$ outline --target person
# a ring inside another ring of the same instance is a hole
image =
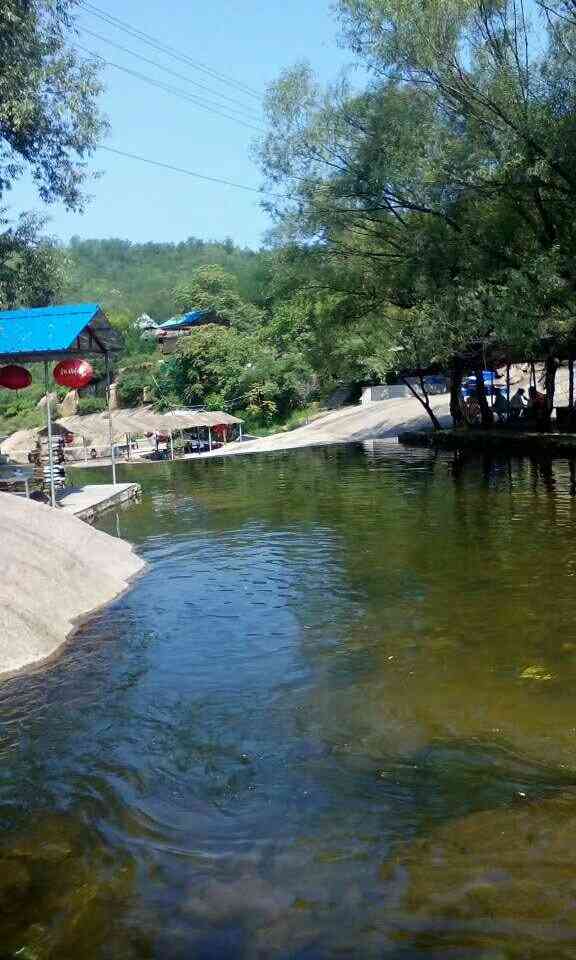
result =
[[[548,411],[546,395],[539,392],[534,385],[529,388],[529,397],[527,407],[527,415],[538,423],[544,423],[548,417]]]
[[[546,408],[546,396],[543,394],[538,392],[535,386],[530,386],[529,391],[528,408],[538,411]]]
[[[473,391],[464,403],[464,415],[466,420],[469,424],[473,424],[479,422],[481,418],[481,410],[478,398],[477,393]]]
[[[500,423],[506,422],[509,414],[509,407],[508,400],[504,396],[500,387],[496,387],[494,390],[494,410]]]
[[[522,415],[526,405],[525,394],[525,390],[519,387],[510,402],[510,420],[518,420]]]

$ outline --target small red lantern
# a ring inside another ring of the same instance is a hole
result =
[[[59,385],[75,389],[81,389],[86,386],[92,381],[94,374],[93,369],[88,361],[81,359],[62,360],[54,369],[53,374],[54,379]]]
[[[0,368],[0,386],[4,387],[11,390],[17,390],[24,389],[30,386],[32,382],[32,377],[30,373],[27,369],[20,366],[13,365],[10,365]]]

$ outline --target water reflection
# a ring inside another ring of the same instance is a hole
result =
[[[525,800],[537,809],[539,863],[547,864],[545,823],[558,819],[554,802],[576,786],[576,639],[571,634],[575,617],[574,464],[457,457],[377,442],[369,445],[198,463],[142,467],[143,501],[118,515],[122,534],[137,545],[150,567],[131,592],[81,630],[50,670],[38,670],[0,685],[0,801],[6,834],[44,822],[49,811],[72,811],[85,828],[77,847],[87,857],[96,836],[115,864],[133,863],[130,894],[122,901],[122,932],[113,930],[90,946],[94,957],[126,957],[125,930],[143,929],[147,937],[131,951],[170,960],[198,957],[444,957],[517,956],[504,927],[509,920],[529,956],[550,956],[550,930],[540,936],[518,904],[524,872],[493,931],[481,933],[490,899],[476,898],[475,939],[457,938],[450,909],[439,912],[423,879],[449,826],[476,844],[508,822],[506,812]],[[404,901],[407,871],[413,878],[409,898]],[[562,911],[567,888],[562,887],[555,906]],[[116,535],[116,516],[102,525]],[[564,956],[565,930],[554,955]]]

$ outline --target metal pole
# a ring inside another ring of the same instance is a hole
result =
[[[114,445],[114,436],[112,419],[111,402],[110,375],[110,370],[109,355],[107,351],[105,355],[106,371],[106,380],[107,402],[109,425],[109,431],[112,471],[112,475],[113,485],[117,485],[115,452]]]
[[[83,443],[83,446],[84,462],[87,462],[88,460],[87,447],[86,438],[84,435],[82,439]]]
[[[53,451],[52,446],[52,430],[51,401],[49,391],[48,362],[44,362],[44,369],[45,388],[46,398],[47,424],[49,456],[50,482],[51,500],[51,507],[56,507],[56,500]]]
[[[243,437],[242,430],[242,423],[240,423],[239,426],[239,440],[242,441],[242,435]]]
[[[171,430],[170,432],[170,439],[171,459],[173,462],[175,458],[174,455],[173,434]]]
[[[209,448],[210,453],[212,450],[212,440],[211,429],[212,428],[208,427],[208,432]]]

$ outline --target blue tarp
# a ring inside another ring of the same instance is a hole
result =
[[[113,348],[113,344],[105,342],[113,333],[98,304],[93,303],[4,311],[0,311],[0,356],[35,355],[54,354],[66,352],[89,325],[97,334],[100,341]]]
[[[175,317],[159,325],[164,330],[179,329],[185,327],[190,327],[202,324],[207,316],[213,312],[209,310],[195,310],[179,317]]]

